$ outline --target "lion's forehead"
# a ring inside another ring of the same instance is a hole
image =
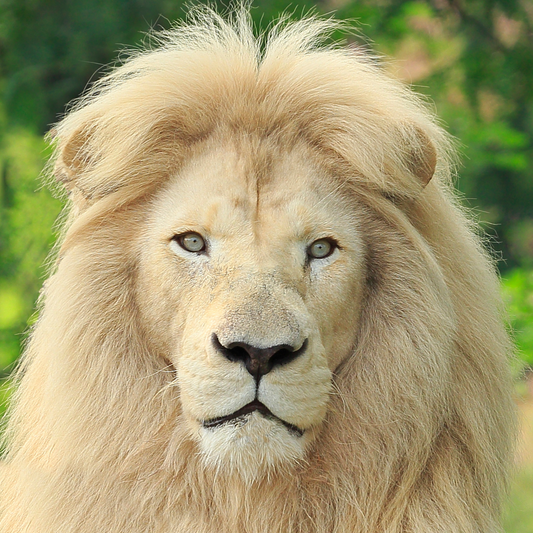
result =
[[[321,231],[326,231],[336,225],[340,228],[350,224],[350,206],[345,195],[339,194],[339,186],[332,177],[324,175],[324,171],[315,165],[308,150],[302,147],[283,153],[277,153],[268,158],[247,147],[242,149],[221,145],[202,151],[194,157],[189,162],[169,184],[162,194],[156,212],[156,220],[165,225],[173,224],[177,232],[183,229],[204,229],[213,236],[238,238],[241,244],[252,241],[268,242],[269,238],[305,239]]]

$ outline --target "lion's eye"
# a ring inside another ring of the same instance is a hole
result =
[[[307,254],[312,258],[319,259],[325,258],[332,254],[336,247],[336,246],[331,240],[323,238],[325,239],[319,239],[315,241],[309,246]]]
[[[206,250],[206,246],[205,241],[201,235],[195,232],[190,232],[180,235],[176,235],[173,239],[185,250],[194,253],[200,253]]]

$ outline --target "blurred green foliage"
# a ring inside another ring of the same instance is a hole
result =
[[[530,467],[525,469],[514,478],[511,489],[509,504],[504,519],[504,531],[507,533],[533,533],[533,468]]]
[[[36,298],[45,276],[44,262],[53,242],[52,228],[61,208],[60,202],[52,197],[48,190],[40,186],[36,178],[41,171],[49,154],[45,143],[41,137],[21,127],[16,127],[2,132],[0,148],[0,168],[3,172],[0,193],[0,378],[2,368],[4,374],[11,370],[12,363],[19,357],[22,335],[31,319]]]
[[[502,280],[502,288],[504,300],[507,305],[508,313],[511,327],[516,343],[521,364],[533,370],[533,270],[528,270],[517,268],[505,274]]]

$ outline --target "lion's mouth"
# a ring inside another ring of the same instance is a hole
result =
[[[293,434],[300,437],[301,437],[305,431],[287,422],[273,414],[264,404],[256,399],[233,413],[232,414],[207,420],[201,422],[203,427],[208,428],[215,428],[228,423],[245,419],[248,415],[256,411],[265,417],[273,419],[282,424]]]

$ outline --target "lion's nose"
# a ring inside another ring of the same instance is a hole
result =
[[[299,348],[287,344],[283,344],[265,348],[258,348],[244,342],[231,342],[224,345],[220,342],[217,335],[213,333],[212,341],[217,351],[230,361],[235,362],[242,362],[250,374],[258,381],[264,375],[268,373],[276,366],[284,365],[294,360],[305,352],[308,343],[307,338]]]

